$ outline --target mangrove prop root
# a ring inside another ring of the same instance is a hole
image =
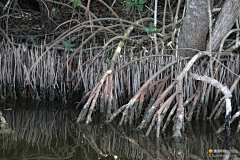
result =
[[[148,102],[148,106],[145,110],[144,117],[145,117],[149,110],[149,108],[150,110],[153,104],[156,100],[157,95],[159,99],[160,98],[164,89],[164,87],[166,83],[166,82],[170,77],[170,75],[166,77],[162,80],[164,81],[160,83],[157,87],[152,97],[151,98],[149,104]],[[151,89],[152,87],[151,88],[152,84],[149,88]]]
[[[164,115],[161,115],[164,109],[167,109],[163,112],[166,112],[171,104],[175,97],[179,92],[180,91],[176,92],[169,97],[162,105],[159,110],[155,113],[154,117],[153,117],[151,125],[150,125],[146,135],[148,135],[152,128],[155,123],[156,119],[157,121],[157,137],[159,137],[160,133],[160,129],[161,121],[162,119],[160,118]]]
[[[240,116],[240,110],[234,114],[229,122],[230,125],[236,118]],[[216,132],[217,133],[221,133],[225,128],[225,124],[221,126]],[[239,123],[237,131],[238,129],[239,131],[240,120]],[[238,130],[237,132],[239,132]]]
[[[225,104],[225,102],[223,101],[220,106],[217,112],[214,117],[214,119],[218,119],[221,114],[223,110],[223,108]]]
[[[97,85],[95,87],[92,91],[92,92],[87,102],[84,106],[77,120],[77,122],[81,122],[84,121],[86,114],[88,110],[89,106],[91,102],[92,101],[92,104],[89,110],[89,112],[86,123],[90,123],[91,121],[91,115],[96,103],[96,101],[98,97],[100,90],[105,81],[109,74],[110,75],[112,72],[112,70],[108,70]],[[93,102],[92,100],[93,99]]]
[[[240,132],[240,122],[239,120],[238,129],[237,127],[237,132]]]
[[[171,118],[175,111],[177,107],[178,103],[178,101],[173,107],[170,112],[164,125],[162,131],[165,131],[167,126],[171,119]]]
[[[193,56],[189,62],[187,63],[182,72],[178,75],[176,79],[178,82],[178,88],[181,92],[182,91],[183,81],[183,79],[187,74],[189,70],[195,62],[199,59],[204,56],[209,55],[209,53],[205,51],[203,52],[199,52]],[[184,116],[183,99],[183,98],[182,94],[179,94],[178,99],[178,104],[177,115],[177,119],[175,125],[175,131],[174,136],[181,136],[181,134],[180,129],[181,131]]]
[[[208,119],[210,119],[211,120],[214,115],[218,110],[221,105],[222,105],[224,98],[221,98],[220,100],[214,108],[211,113]]]
[[[148,111],[146,115],[144,117],[141,123],[138,127],[140,129],[142,129],[145,125],[145,124],[149,122],[155,111],[160,104],[163,103],[163,102],[165,98],[172,90],[176,83],[177,82],[174,82],[169,86],[167,88],[161,95],[154,103]]]
[[[227,132],[227,136],[230,136],[230,122],[229,122],[231,118],[232,107],[231,104],[231,99],[230,99],[232,96],[231,92],[228,88],[228,87],[221,84],[221,83],[214,79],[205,75],[201,75],[201,76],[197,74],[192,73],[190,74],[194,79],[203,81],[204,82],[209,83],[219,89],[220,89],[223,94],[224,94],[226,103],[226,110],[225,121],[225,125]]]
[[[180,136],[181,138],[181,133],[180,131],[183,125],[184,119],[184,113],[183,100],[183,96],[182,92],[183,88],[182,78],[178,83],[178,88],[179,92],[181,92],[178,96],[178,102],[177,117],[174,130],[175,130],[173,137],[174,136]]]
[[[104,107],[105,104],[104,99],[104,94],[102,92],[100,99],[100,112],[103,113],[105,112],[105,107],[104,109],[105,105]]]
[[[136,118],[137,111],[137,107],[139,103],[139,98],[135,103],[133,107],[131,109],[130,107],[129,114],[129,124],[131,125],[133,121],[134,118]]]
[[[194,95],[194,99],[192,107],[190,109],[187,119],[189,121],[193,120],[192,119],[193,112],[196,106],[198,99],[199,101],[201,86],[201,82],[198,86],[197,91],[196,89],[196,94]]]
[[[81,122],[84,121],[86,115],[89,108],[89,106],[91,102],[94,97],[95,93],[95,91],[97,88],[99,84],[97,84],[92,90],[88,100],[87,101],[83,107],[83,109],[81,111],[77,120],[77,122]]]
[[[220,99],[218,103],[213,110],[208,119],[212,119],[213,116],[216,112],[216,114],[214,118],[215,119],[217,119],[219,116],[221,112],[221,107],[223,106],[222,102],[223,104],[224,97]],[[231,94],[236,87],[240,79],[240,75],[239,75],[234,82],[230,88],[230,89]],[[220,106],[220,110],[219,108]]]
[[[142,94],[141,94],[138,108],[136,118],[139,118],[141,116],[142,108],[144,101],[144,97],[147,91],[147,89],[145,89]]]
[[[147,80],[137,92],[131,99],[128,104],[124,105],[124,108],[123,106],[121,107],[116,111],[115,111],[107,122],[111,122],[114,118],[116,118],[117,115],[121,113],[124,109],[127,110],[131,107],[132,107],[135,102],[140,96],[143,92],[149,85],[154,79],[155,78],[161,73],[173,65],[177,63],[177,61],[172,61],[174,62],[169,63],[165,66],[163,67],[151,77]],[[190,58],[188,57],[184,57],[186,58],[182,58],[181,60],[185,60]],[[126,115],[126,111],[123,115],[124,116]],[[176,82],[174,81],[173,83],[175,84]]]
[[[112,70],[108,70],[104,76],[102,78],[99,83],[100,83],[96,91],[96,94],[92,102],[92,104],[89,110],[89,112],[87,118],[86,123],[90,123],[92,121],[91,116],[93,110],[96,104],[97,99],[100,92],[101,88],[103,84],[106,79],[107,77],[108,79],[108,74],[109,76],[112,72]],[[107,83],[106,86],[108,85]]]

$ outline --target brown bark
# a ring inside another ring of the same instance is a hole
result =
[[[43,1],[39,1],[39,5],[41,13],[41,24],[42,26],[40,27],[44,27],[44,29],[45,33],[49,33],[52,29],[53,25],[52,27],[52,20],[51,20],[53,16],[52,15],[52,10],[53,6],[52,3],[45,0],[41,0]]]
[[[206,46],[206,39],[208,32],[208,21],[209,23],[208,16],[208,0],[191,0],[187,6],[186,14],[183,20],[183,24],[180,32],[179,41],[179,48],[191,48],[201,50],[205,50]],[[190,50],[179,50],[179,55],[182,56],[188,56],[192,57],[197,52]]]

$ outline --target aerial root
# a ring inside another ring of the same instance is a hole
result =
[[[173,78],[169,85],[170,76],[165,76],[165,78],[157,81],[153,82],[155,78],[164,71],[173,65],[177,63],[177,61],[172,62],[163,67],[146,81],[141,87],[135,94],[128,103],[124,105],[117,109],[112,109],[112,97],[114,89],[113,88],[113,77],[112,73],[105,74],[101,80],[92,91],[87,102],[83,108],[78,118],[78,122],[83,121],[88,111],[86,123],[91,123],[91,115],[95,106],[97,98],[99,95],[101,89],[103,87],[100,102],[101,112],[107,113],[107,123],[112,122],[121,112],[122,114],[119,125],[126,123],[133,124],[133,120],[140,117],[142,112],[142,109],[144,101],[148,100],[148,96],[150,89],[153,93],[147,108],[146,108],[141,122],[138,127],[138,129],[143,129],[149,122],[150,124],[146,133],[146,136],[148,136],[154,126],[156,127],[156,136],[159,137],[161,125],[163,127],[162,131],[164,131],[172,117],[175,112],[175,120],[173,129],[174,131],[174,136],[181,136],[181,130],[185,119],[191,122],[193,115],[193,113],[200,99],[201,92],[209,92],[209,90],[206,91],[206,87],[202,87],[202,82],[207,83],[213,86],[221,91],[225,96],[224,98],[226,102],[226,117],[225,126],[227,130],[228,135],[230,135],[231,112],[232,108],[230,99],[232,90],[231,91],[225,86],[216,80],[212,78],[205,75],[200,75],[192,73],[189,73],[189,70],[195,62],[197,60],[203,56],[208,55],[208,52],[200,52],[192,57],[190,61],[186,64],[184,68],[174,80]],[[188,76],[188,72],[191,78],[200,81],[194,94],[187,94],[187,99],[183,102],[183,97],[186,97],[183,91],[184,91],[183,84],[185,84],[184,78]],[[168,112],[168,118],[167,116],[164,126],[162,121]],[[217,109],[211,113],[214,113],[218,110],[220,114],[223,107],[220,107],[220,109]],[[191,106],[190,104],[185,112],[185,106],[187,106],[191,101]],[[168,111],[173,102],[174,104],[169,113]],[[199,106],[197,110],[197,116],[200,112]],[[220,100],[219,106],[224,105]],[[129,91],[131,86],[126,85]],[[108,104],[107,110],[103,107]],[[124,76],[121,78],[125,79]],[[105,80],[107,82],[104,84]],[[210,118],[213,116],[211,114]],[[184,113],[187,111],[187,114]],[[154,86],[154,90],[152,89]],[[91,107],[89,107],[91,103]],[[154,82],[151,84],[149,83]]]
[[[144,97],[146,96],[148,89],[150,89],[156,85],[164,86],[167,81],[171,77],[169,76],[171,75],[165,77],[165,78],[158,81],[156,82],[158,83],[154,83],[149,86],[149,81],[146,82],[138,91],[129,102],[129,103],[121,107],[116,111],[114,112],[107,122],[110,122],[115,119],[115,117],[123,111],[122,117],[119,123],[121,126],[124,121],[126,123],[128,120],[129,118],[129,122],[131,125],[134,118],[135,116],[135,120],[138,116],[139,118],[141,114],[142,105],[143,107]],[[166,94],[165,96],[167,96]]]
[[[224,97],[222,97],[218,102],[217,104],[211,113],[208,119],[212,119],[213,115],[214,116],[214,119],[218,119],[221,113],[224,106]],[[240,80],[240,74],[235,80],[231,87],[230,88],[230,92],[232,93],[234,89],[235,89],[237,85]],[[215,117],[214,115],[215,114]]]
[[[229,122],[229,125],[238,117],[240,116],[240,110],[238,111],[234,114]],[[217,133],[221,133],[224,129],[225,131],[226,125],[226,124],[222,125],[216,132]],[[237,127],[237,132],[239,132],[240,128],[240,122],[239,120],[238,129]]]
[[[238,129],[237,127],[237,132],[240,132],[240,122],[239,120]]]
[[[88,100],[87,101],[79,115],[78,120],[77,118],[77,122],[83,122],[85,119],[87,112],[89,112],[86,120],[86,123],[90,123],[92,121],[91,116],[93,111],[96,104],[97,99],[99,95],[101,89],[108,76],[112,74],[112,70],[108,70],[98,83],[92,90]],[[91,103],[91,107],[89,109],[89,107]],[[105,85],[108,86],[108,84]]]
[[[144,128],[145,124],[146,124],[150,121],[158,106],[162,103],[163,103],[163,102],[165,98],[172,90],[176,83],[177,82],[173,82],[170,86],[168,86],[165,90],[160,96],[149,109],[145,115],[142,121],[138,127],[138,129],[140,129]]]
[[[147,112],[144,117],[141,123],[137,128],[142,129],[146,123],[150,120],[159,105],[164,102],[165,97],[172,91],[174,87],[178,84],[178,92],[176,93],[182,92],[183,88],[182,89],[183,81],[183,76],[184,78],[187,74],[187,73],[196,60],[205,55],[207,55],[207,52],[200,52],[194,56],[187,64],[183,70],[177,78],[177,79],[172,82],[157,99],[152,106]],[[119,114],[123,111],[122,117],[119,124],[120,126],[123,122],[127,122],[129,115],[129,109],[132,108],[134,104],[141,94],[149,85],[152,80],[159,74],[177,62],[172,62],[167,65],[161,69],[154,75],[144,83],[144,84],[129,102],[128,104],[121,107],[115,112],[112,115],[108,121],[109,122],[110,122]],[[180,136],[181,136],[180,130],[181,130],[184,118],[183,98],[182,94],[178,94],[178,102],[177,119],[175,125],[175,134],[173,135]],[[160,116],[158,116],[159,118],[159,122],[160,120]],[[129,121],[132,122],[132,121],[133,120]]]
[[[166,113],[173,101],[176,96],[179,92],[178,90],[177,92],[176,92],[169,97],[161,106],[159,110],[155,113],[152,119],[152,121],[147,131],[146,136],[148,136],[153,126],[156,125],[157,127],[157,131],[156,136],[159,137],[160,133],[160,127],[163,119],[166,114]]]
[[[144,117],[146,115],[148,111],[152,106],[154,102],[155,102],[157,97],[160,97],[165,87],[165,82],[167,81],[164,81],[164,83],[160,83],[157,87],[155,91],[148,104],[148,106],[145,110]],[[149,88],[151,88],[150,86]]]
[[[178,101],[173,107],[170,112],[163,127],[162,131],[165,131],[167,126],[171,119],[171,118],[175,111],[177,107],[178,103]]]
[[[159,136],[161,123],[162,119],[167,111],[169,107],[177,95],[177,102],[172,110],[171,115],[171,116],[167,118],[170,119],[170,118],[177,107],[177,114],[175,123],[174,128],[175,133],[173,134],[176,136],[181,136],[181,134],[180,130],[181,130],[184,119],[184,112],[183,93],[182,95],[183,87],[183,79],[187,74],[190,68],[191,68],[195,61],[205,55],[208,55],[208,52],[199,52],[199,53],[192,57],[191,59],[186,65],[183,70],[177,77],[165,90],[159,85],[157,88],[160,90],[159,93],[155,92],[150,103],[154,103],[151,105],[149,105],[145,112],[143,119],[141,123],[138,127],[138,129],[142,129],[152,118],[152,122],[148,130],[147,135],[149,134],[154,124],[157,122],[156,127],[157,125],[157,136]],[[133,97],[129,102],[129,103],[121,107],[116,111],[114,112],[108,121],[109,122],[111,122],[116,116],[122,112],[122,117],[118,125],[122,125],[123,121],[125,124],[129,118],[129,123],[132,124],[132,120],[134,116],[134,112],[135,108],[138,104],[134,104],[139,102],[139,97],[145,98],[144,97],[143,93],[150,85],[150,83],[155,77],[166,69],[173,65],[174,64],[168,64],[159,71],[145,82],[143,85]],[[169,93],[173,92],[173,88],[176,88],[176,90],[165,102],[165,99]],[[198,98],[197,94],[195,94],[195,102],[197,102]],[[160,105],[161,106],[159,110],[156,113],[156,111]],[[168,122],[164,125],[166,129],[166,126]],[[158,95],[158,98],[156,98],[156,95]],[[163,116],[160,115],[163,113]],[[190,112],[192,112],[191,109]]]
[[[230,129],[231,111],[232,113],[231,99],[230,99],[232,96],[231,92],[228,88],[228,87],[222,84],[215,79],[207,76],[205,75],[200,75],[192,73],[190,73],[191,77],[197,80],[200,80],[204,82],[209,83],[215,87],[221,90],[221,91],[224,95],[225,96],[226,108],[225,123],[224,125],[227,131],[225,132],[227,132],[227,136],[231,136]],[[239,117],[238,113],[237,111],[237,114]]]
[[[188,112],[187,116],[188,114],[187,121],[191,121],[192,120],[193,112],[199,99],[200,95],[201,86],[202,86],[200,82],[199,84],[195,94],[190,97],[188,101],[187,99],[187,102],[192,100],[192,98],[194,98],[192,106],[190,109],[189,114]]]

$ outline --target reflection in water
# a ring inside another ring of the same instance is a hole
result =
[[[1,103],[1,110],[8,124],[6,129],[12,132],[0,132],[1,149],[0,156],[1,159],[65,159],[77,160],[82,159],[92,160],[103,159],[109,160],[118,159],[139,159],[143,160],[150,159],[195,159],[199,160],[212,159],[239,159],[240,155],[240,134],[234,131],[231,139],[225,137],[225,133],[215,134],[216,130],[221,126],[222,122],[215,121],[210,123],[206,122],[185,123],[185,129],[182,139],[172,137],[172,129],[168,128],[166,132],[162,134],[160,138],[156,138],[154,133],[148,137],[144,136],[147,131],[137,131],[134,126],[130,126],[118,127],[115,123],[109,124],[101,123],[100,117],[96,117],[91,125],[79,124],[75,123],[78,113],[74,110],[69,109],[71,106],[63,106],[55,104],[39,104],[32,102],[18,102],[16,103]],[[14,108],[10,111],[3,110],[7,108]],[[214,153],[208,153],[212,149]],[[233,124],[233,126],[238,124]]]

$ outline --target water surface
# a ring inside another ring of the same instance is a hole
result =
[[[75,105],[66,105],[47,102],[43,103],[38,103],[31,101],[10,101],[6,102],[0,101],[0,108],[9,126],[0,130],[0,139],[1,143],[0,156],[1,159],[10,159],[14,160],[29,159],[29,160],[40,159],[46,160],[47,159],[55,160],[59,159],[80,160],[84,159],[91,160],[95,160],[99,159],[108,160],[118,159],[125,160],[168,159],[194,159],[198,160],[213,159],[240,159],[240,134],[235,131],[237,123],[231,124],[232,138],[227,138],[224,131],[220,134],[215,134],[216,131],[223,123],[218,121],[206,122],[202,121],[189,123],[184,123],[185,129],[181,139],[172,137],[172,126],[170,124],[166,132],[162,133],[160,138],[155,138],[155,131],[149,137],[145,137],[146,130],[140,131],[136,130],[134,126],[126,126],[118,127],[116,123],[107,124],[101,119],[102,115],[96,117],[91,125],[79,124],[75,123],[78,115],[78,111],[74,109]],[[213,153],[208,152],[212,149]]]

